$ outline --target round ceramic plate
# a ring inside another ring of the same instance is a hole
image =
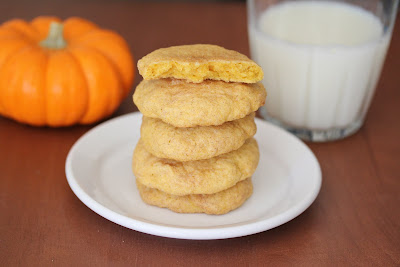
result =
[[[138,113],[132,113],[102,123],[85,134],[74,144],[69,153],[66,162],[66,176],[71,189],[82,202],[96,213],[115,223],[140,232],[166,237],[186,239],[218,239],[229,238],[253,234],[273,228],[292,220],[310,206],[318,194],[321,184],[321,173],[319,165],[313,153],[299,139],[275,126],[260,119],[256,119],[258,130],[256,136],[260,150],[260,161],[256,172],[252,178],[254,189],[253,195],[239,208],[224,215],[188,214],[178,214],[169,210],[148,205],[142,201],[136,188],[135,179],[131,169],[132,153],[140,135],[140,128],[142,115]]]

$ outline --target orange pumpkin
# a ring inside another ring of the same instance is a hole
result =
[[[123,99],[130,91],[134,76],[134,63],[126,41],[119,35],[113,31],[101,29],[91,22],[80,18],[70,18],[61,23],[60,19],[55,17],[38,17],[29,23],[19,19],[15,19],[4,23],[0,27],[0,114],[23,123],[39,126],[47,125],[56,127],[77,124],[90,124],[112,114],[118,107]]]

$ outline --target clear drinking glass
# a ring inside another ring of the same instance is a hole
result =
[[[313,141],[326,141],[340,139],[350,135],[357,131],[362,125],[375,90],[390,41],[399,0],[345,0],[341,1],[327,0],[247,0],[249,41],[252,58],[264,69],[264,82],[268,94],[265,106],[261,110],[261,115],[266,119],[285,128],[303,139]]]

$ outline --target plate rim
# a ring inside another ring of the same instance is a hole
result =
[[[320,191],[322,183],[322,174],[320,165],[315,155],[307,145],[297,137],[290,133],[267,121],[255,117],[256,124],[264,123],[277,130],[288,138],[294,138],[310,155],[316,167],[316,176],[314,187],[303,201],[295,204],[285,211],[271,218],[258,220],[240,225],[233,225],[231,224],[218,226],[211,228],[193,228],[189,227],[185,228],[178,226],[169,226],[138,220],[121,214],[101,204],[91,197],[79,184],[72,171],[72,158],[79,146],[91,133],[107,126],[121,120],[142,116],[141,112],[132,112],[105,121],[97,125],[78,138],[69,151],[66,159],[65,170],[67,181],[71,189],[78,199],[90,209],[99,215],[108,220],[129,229],[152,235],[171,238],[193,240],[207,240],[232,238],[250,235],[269,230],[279,226],[292,220],[304,212],[316,199]]]

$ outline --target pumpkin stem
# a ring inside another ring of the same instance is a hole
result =
[[[55,22],[51,22],[48,34],[46,38],[40,42],[40,46],[50,49],[62,49],[66,47],[67,43],[63,37],[63,29],[64,25],[61,23]]]

